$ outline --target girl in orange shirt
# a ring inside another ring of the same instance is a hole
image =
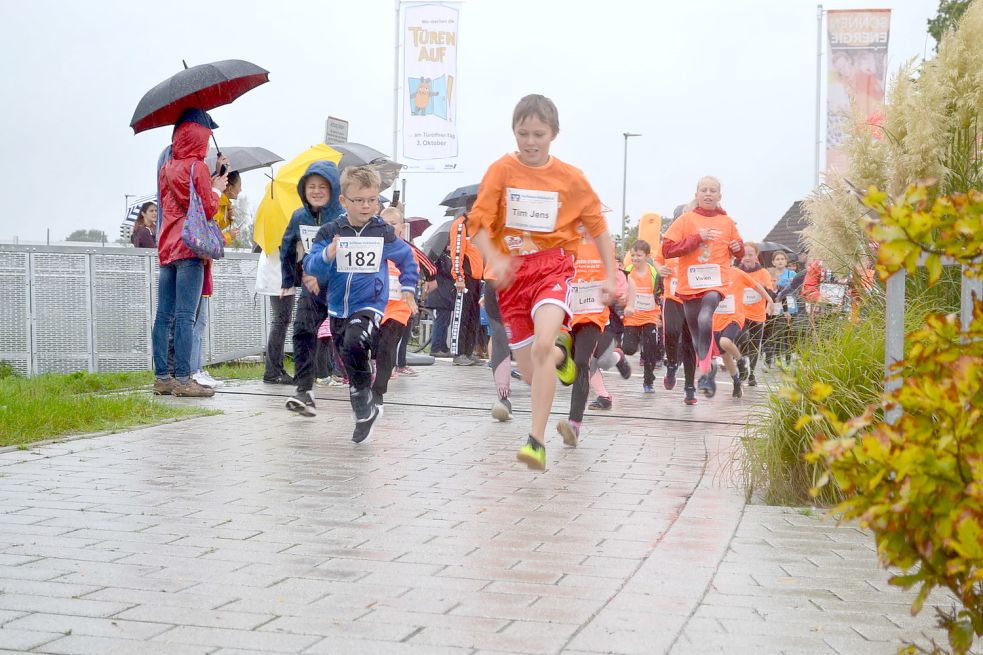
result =
[[[744,300],[746,320],[738,342],[739,349],[746,356],[737,362],[742,381],[746,380],[749,386],[756,386],[755,369],[761,351],[766,320],[767,320],[766,297],[762,297],[754,288],[746,288],[744,292]],[[738,267],[768,291],[770,296],[774,291],[774,284],[771,274],[762,267],[758,259],[759,253],[757,245],[752,243],[745,243],[745,255]]]
[[[740,269],[732,267],[723,271],[724,295],[712,318],[713,336],[722,356],[725,366],[733,381],[733,397],[742,397],[741,378],[736,362],[742,358],[737,342],[746,320],[745,291],[750,288],[763,297],[768,307],[772,304],[766,289],[749,275]],[[716,368],[712,366],[708,374],[700,378],[700,389],[709,397],[715,396],[716,388],[715,380]]]
[[[683,302],[685,319],[691,335],[701,375],[707,375],[712,386],[716,384],[709,375],[711,367],[712,316],[724,295],[725,285],[723,278],[724,272],[731,267],[731,257],[743,258],[744,245],[733,219],[720,207],[721,191],[720,181],[707,175],[699,180],[695,196],[695,208],[676,219],[664,236],[662,253],[665,258],[679,257],[679,277],[675,293]]]

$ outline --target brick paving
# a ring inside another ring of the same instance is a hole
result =
[[[906,613],[913,594],[890,589],[875,561],[872,538],[851,526],[840,527],[794,509],[746,506],[734,482],[733,451],[749,409],[765,392],[760,388],[735,402],[724,384],[718,397],[686,408],[678,391],[642,396],[639,379],[609,381],[616,394],[613,412],[589,412],[579,448],[569,449],[553,434],[547,473],[533,473],[513,460],[528,423],[528,390],[516,385],[516,422],[502,425],[489,418],[492,384],[487,369],[438,364],[391,383],[386,411],[371,441],[358,447],[350,442],[352,422],[346,389],[318,388],[318,418],[303,419],[281,408],[287,388],[242,382],[208,400],[170,399],[222,408],[225,414],[0,454],[0,652],[87,654],[252,653],[484,655],[495,653],[886,653],[932,629],[930,608],[914,620]],[[569,395],[561,390],[554,411],[564,412]]]

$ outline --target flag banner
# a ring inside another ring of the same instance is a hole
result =
[[[406,2],[403,21],[402,138],[402,155],[400,159],[407,171],[430,172],[456,172],[458,155],[457,122],[457,54],[459,10],[455,4],[433,3],[419,4]]]
[[[137,218],[139,216],[140,208],[145,202],[151,201],[156,203],[156,194],[148,194],[137,198],[130,204],[128,205],[124,219],[120,227],[120,236],[127,239],[130,237]]]
[[[850,127],[855,119],[870,125],[881,125],[883,121],[890,19],[890,9],[867,9],[863,10],[831,10],[827,11],[828,57],[826,168],[844,174],[848,172],[851,162],[846,148]]]

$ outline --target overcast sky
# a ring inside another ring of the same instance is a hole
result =
[[[812,188],[815,106],[816,2],[809,0],[604,0],[467,0],[462,6],[458,47],[460,173],[407,174],[408,215],[442,216],[438,202],[454,187],[479,181],[489,163],[515,146],[510,127],[512,107],[525,93],[545,93],[559,106],[561,130],[551,153],[583,169],[604,203],[615,210],[607,215],[612,231],[620,230],[624,131],[642,133],[628,144],[627,213],[634,218],[647,211],[666,213],[691,197],[698,177],[711,173],[723,181],[723,204],[748,240],[762,237],[794,201]],[[1,100],[0,105],[0,184],[7,206],[0,216],[0,241],[20,240],[62,240],[75,229],[102,229],[115,239],[123,216],[126,195],[153,192],[156,158],[171,136],[169,127],[133,135],[128,123],[143,92],[180,69],[182,58],[193,64],[229,58],[246,59],[270,70],[270,82],[213,112],[220,146],[262,145],[288,159],[322,139],[328,114],[350,120],[349,139],[391,153],[393,129],[394,0],[237,0],[146,2],[98,0],[81,2],[0,0]],[[824,2],[825,9],[892,7],[889,70],[933,50],[925,21],[935,13],[938,0]],[[263,193],[266,178],[258,171],[244,174],[244,192],[255,207]]]

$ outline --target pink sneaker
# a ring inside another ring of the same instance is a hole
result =
[[[391,372],[390,380],[396,380],[399,376],[398,370],[397,369],[393,369],[392,374]]]
[[[401,375],[410,377],[414,377],[418,376],[418,373],[410,367],[399,367],[394,370]]]

